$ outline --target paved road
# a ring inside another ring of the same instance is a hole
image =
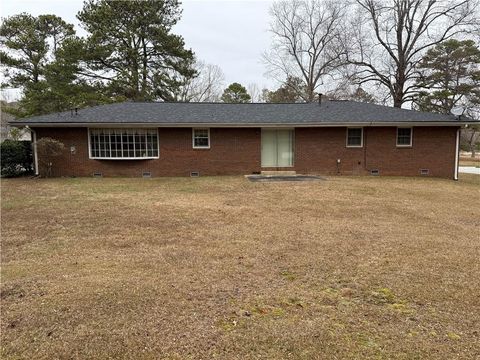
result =
[[[464,166],[460,166],[459,168],[459,172],[463,173],[467,173],[480,175],[480,168]]]

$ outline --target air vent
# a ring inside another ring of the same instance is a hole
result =
[[[378,169],[372,169],[370,172],[371,175],[374,176],[378,176],[380,173]]]
[[[421,169],[420,172],[420,174],[425,176],[429,175],[429,169]]]
[[[93,177],[98,177],[96,178],[103,177],[103,174],[99,172],[94,172],[93,175]]]
[[[191,172],[190,175],[192,177],[199,177],[200,176],[199,172]]]
[[[143,178],[151,178],[151,172],[143,172],[142,175]]]

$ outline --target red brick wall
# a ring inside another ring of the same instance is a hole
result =
[[[429,169],[429,176],[452,178],[454,177],[456,133],[458,127],[414,127],[412,147],[404,148],[396,146],[396,127],[364,127],[364,148],[346,148],[346,128],[296,128],[295,133],[296,148],[295,167],[296,172],[332,174],[338,173],[352,175],[369,173],[373,169],[378,169],[382,175],[420,176],[420,169]],[[338,168],[336,160],[341,159]]]
[[[54,161],[52,172],[53,176],[92,176],[94,172],[99,172],[106,176],[126,176],[141,177],[143,172],[151,172],[151,176],[189,176],[191,171],[197,171],[202,175],[248,174],[261,171],[261,130],[257,128],[211,128],[210,133],[211,149],[192,149],[192,128],[159,128],[160,159],[148,160],[94,160],[88,158],[88,139],[86,128],[36,128],[37,138],[50,137],[60,140],[65,144],[66,149],[63,155]],[[299,173],[310,173],[332,175],[368,174],[371,169],[378,169],[382,175],[418,176],[423,168],[429,169],[431,176],[452,178],[454,173],[456,127],[414,127],[413,132],[413,146],[409,148],[396,148],[396,127],[378,127],[364,128],[364,148],[346,148],[346,128],[296,128],[295,133],[295,156],[294,167],[287,170],[295,170]],[[69,153],[72,145],[77,149],[75,154]],[[341,161],[337,167],[337,158]]]
[[[260,129],[248,128],[229,129],[215,128],[210,129],[211,149],[192,149],[192,128],[159,128],[159,142],[160,148],[159,159],[147,160],[99,160],[89,159],[88,152],[88,133],[86,128],[37,128],[37,139],[44,137],[49,137],[57,139],[64,143],[66,149],[63,156],[55,160],[52,172],[54,176],[92,176],[94,172],[99,172],[106,176],[124,176],[141,177],[143,172],[151,172],[151,176],[189,176],[191,171],[197,171],[202,175],[239,174],[248,174],[260,170]],[[76,148],[76,154],[70,154],[70,148],[73,144]]]

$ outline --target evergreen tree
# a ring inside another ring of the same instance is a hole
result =
[[[0,42],[2,49],[0,52],[2,66],[6,81],[1,85],[16,87],[22,87],[29,83],[39,83],[43,78],[46,65],[50,62],[50,58],[55,58],[56,51],[67,38],[74,36],[73,25],[67,23],[60,18],[54,15],[42,15],[35,17],[25,13],[12,16],[5,19],[0,26]],[[49,44],[50,40],[53,44],[53,50]]]
[[[270,91],[264,88],[263,95],[264,101],[268,103],[289,103],[304,102],[305,97],[306,99],[307,90],[302,79],[295,77],[289,76],[283,85],[274,91]]]
[[[179,20],[181,11],[177,0],[134,0],[126,1],[98,0],[88,0],[77,16],[83,26],[89,33],[84,46],[85,61],[83,73],[92,78],[105,81],[112,93],[137,101],[159,100],[173,100],[183,82],[185,77],[192,77],[196,75],[193,68],[194,56],[192,50],[187,50],[182,37],[171,33],[172,28]]]
[[[462,105],[468,107],[480,103],[480,50],[475,44],[475,42],[470,40],[460,41],[452,39],[439,44],[427,52],[418,66],[419,74],[419,78],[415,84],[420,91],[414,105],[419,109],[425,111],[432,111],[447,114],[449,114],[453,107]]]
[[[247,91],[245,87],[238,83],[232,83],[225,89],[221,98],[222,101],[226,103],[246,103],[250,102],[251,98]]]
[[[17,107],[8,109],[11,113],[19,117],[37,115],[110,101],[102,95],[103,84],[91,84],[79,77],[79,61],[82,55],[81,40],[75,36],[74,27],[55,15],[41,15],[36,17],[26,14],[21,14],[6,18],[0,27],[0,40],[3,48],[1,52],[2,64],[5,80],[2,86],[10,86],[22,90],[22,95]]]

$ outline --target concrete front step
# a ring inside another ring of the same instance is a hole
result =
[[[296,171],[261,171],[261,175],[266,176],[292,176],[296,175]]]

